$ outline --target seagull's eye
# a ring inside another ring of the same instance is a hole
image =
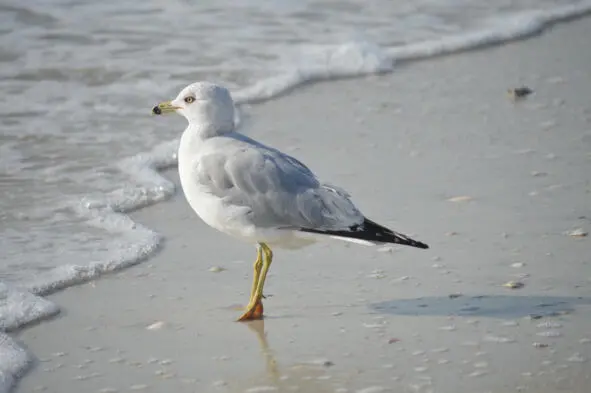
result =
[[[191,96],[189,96],[184,98],[184,102],[188,103],[189,104],[194,102],[195,100],[195,98]]]

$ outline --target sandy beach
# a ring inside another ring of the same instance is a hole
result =
[[[296,252],[277,250],[268,280],[265,320],[246,324],[233,322],[249,295],[254,246],[240,243],[206,226],[188,207],[180,189],[171,200],[134,212],[133,219],[163,234],[167,242],[158,254],[138,266],[49,296],[63,310],[57,317],[14,334],[37,360],[15,392],[297,392],[306,393],[451,392],[588,392],[591,381],[591,238],[583,235],[591,230],[591,53],[588,49],[591,18],[558,25],[538,37],[493,48],[398,65],[392,74],[314,84],[296,90],[276,100],[244,108],[243,132],[302,160],[323,179],[347,189],[368,217],[431,245],[427,251],[398,247],[361,247],[332,240]],[[508,98],[506,89],[524,85],[535,90],[531,96],[516,102]],[[182,120],[160,119],[163,127],[184,127]],[[178,184],[176,170],[165,174]],[[510,281],[520,284],[516,289],[502,286]]]

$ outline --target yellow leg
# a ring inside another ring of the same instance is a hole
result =
[[[263,264],[255,292],[255,298],[262,299],[263,297],[263,293],[266,277],[272,262],[273,256],[272,250],[265,244],[261,242],[261,247],[265,257],[263,260]]]
[[[259,278],[263,264],[263,254],[262,247],[257,244],[257,258],[253,266],[253,280],[250,294],[249,303],[253,300],[259,280]]]
[[[257,261],[255,262],[253,283],[250,300],[243,315],[237,321],[245,321],[258,319],[262,319],[263,315],[263,307],[262,302],[264,285],[268,271],[272,262],[273,253],[269,247],[264,243],[260,243],[258,249],[259,257],[262,250],[263,258],[257,258]],[[256,262],[262,259],[262,266]]]

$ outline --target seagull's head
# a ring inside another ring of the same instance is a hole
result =
[[[229,131],[234,129],[234,103],[228,90],[222,86],[207,82],[196,82],[182,89],[175,99],[158,104],[152,109],[152,113],[156,115],[162,115],[168,113],[177,112],[186,118],[190,124],[196,124],[214,128],[219,131]]]

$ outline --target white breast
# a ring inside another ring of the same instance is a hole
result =
[[[181,139],[178,154],[178,167],[180,180],[183,192],[189,204],[196,213],[210,226],[216,227],[217,215],[221,202],[217,197],[213,196],[197,182],[196,171],[199,165],[199,147],[186,131]]]
[[[224,200],[211,192],[207,185],[200,184],[198,180],[199,176],[200,157],[206,147],[203,140],[196,134],[187,129],[181,139],[178,154],[178,168],[181,185],[185,196],[190,206],[205,223],[214,228],[220,231],[230,235],[243,238],[250,237],[248,233],[251,229],[248,224],[236,219],[238,217],[244,217],[240,210],[248,210],[247,208],[238,206],[230,206],[224,203]]]

